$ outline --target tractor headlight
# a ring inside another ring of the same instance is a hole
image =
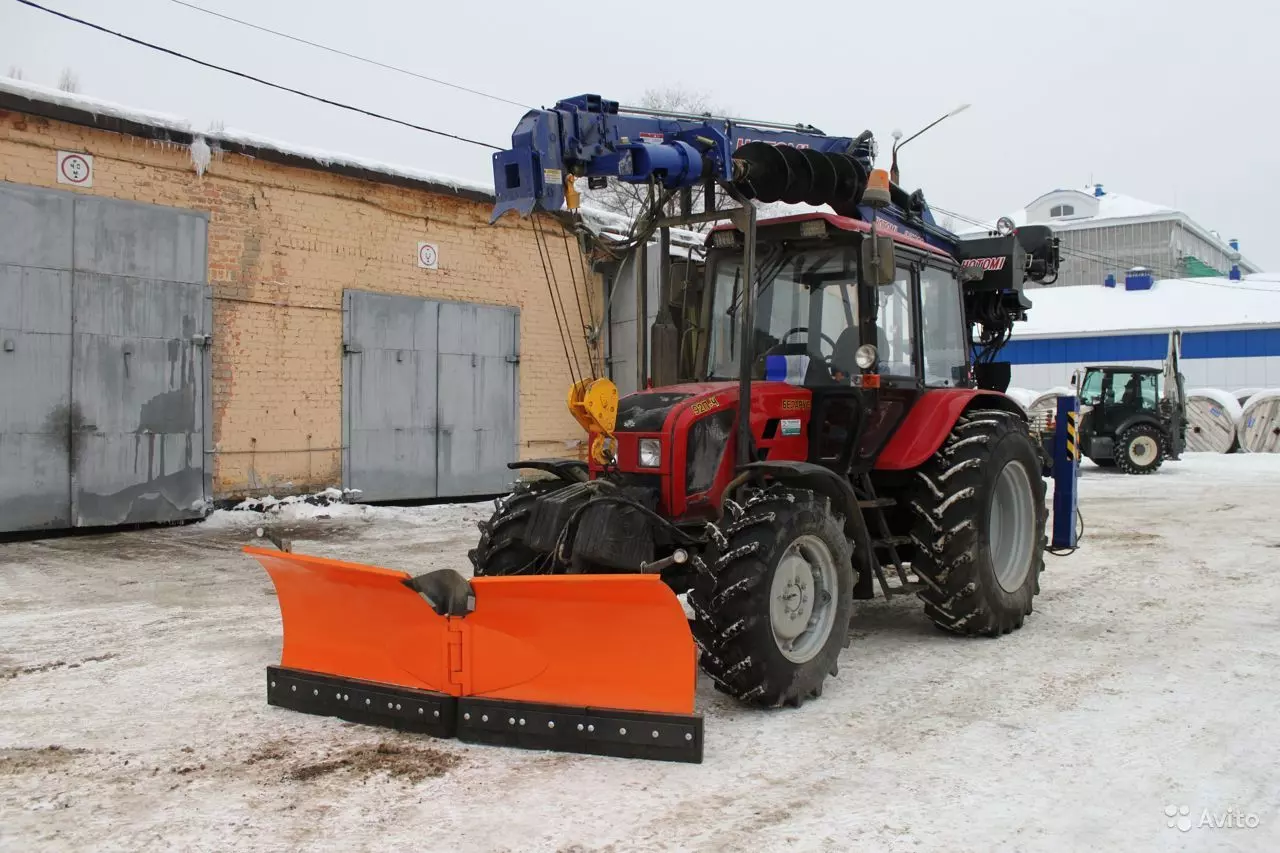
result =
[[[660,466],[661,460],[661,443],[659,439],[651,438],[643,438],[639,440],[638,459],[638,463],[639,467],[650,468],[656,468]]]
[[[864,370],[872,368],[876,363],[878,353],[876,347],[871,344],[864,344],[857,349],[855,353],[855,362],[859,368]]]

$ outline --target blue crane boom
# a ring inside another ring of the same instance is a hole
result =
[[[711,179],[738,186],[748,198],[840,205],[855,204],[874,162],[875,144],[869,131],[855,138],[829,136],[812,127],[652,111],[630,111],[596,95],[583,95],[559,101],[552,110],[532,110],[524,116],[512,136],[512,148],[494,155],[493,163],[497,200],[493,219],[512,209],[525,216],[536,209],[559,210],[565,200],[565,178],[616,179],[633,183],[655,182],[668,189],[696,187]]]

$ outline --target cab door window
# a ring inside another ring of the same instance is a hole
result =
[[[885,375],[915,377],[915,365],[914,336],[911,291],[911,270],[899,267],[895,283],[878,288],[877,340],[878,360],[878,372]]]
[[[925,385],[937,387],[952,387],[962,384],[967,377],[969,362],[965,341],[965,332],[960,290],[954,272],[934,267],[924,267],[920,274],[921,314]]]

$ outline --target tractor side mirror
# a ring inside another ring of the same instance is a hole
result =
[[[878,286],[892,285],[897,279],[896,270],[895,245],[892,237],[879,236],[875,237],[875,252],[872,251],[872,246],[869,240],[864,242],[862,252],[862,278],[864,282],[870,282]]]

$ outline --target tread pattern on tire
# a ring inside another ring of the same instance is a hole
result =
[[[827,498],[811,491],[775,484],[753,494],[741,505],[728,506],[722,526],[708,525],[712,548],[686,599],[695,616],[690,625],[700,652],[700,665],[720,690],[745,702],[766,707],[795,706],[821,694],[824,677],[837,674],[836,656],[844,645],[852,599],[852,552],[843,533],[843,518],[832,512]],[[846,578],[845,605],[837,601],[836,620],[831,633],[841,635],[833,653],[829,652],[830,644],[812,660],[796,667],[790,677],[782,677],[779,668],[781,653],[777,651],[770,623],[767,585],[773,568],[768,559],[794,539],[793,532],[802,525],[806,533],[821,530],[837,563],[837,574]],[[841,575],[840,560],[848,567]]]
[[[910,535],[915,552],[912,570],[926,585],[916,595],[923,601],[926,616],[945,631],[959,634],[997,636],[1022,627],[1025,617],[1032,612],[1032,598],[1039,593],[1039,577],[1044,568],[1045,510],[1043,485],[1036,489],[1039,467],[1028,467],[1034,490],[1039,492],[1036,510],[1037,532],[1032,555],[1030,594],[1017,607],[1002,606],[1000,594],[983,586],[997,582],[989,567],[990,558],[981,524],[987,513],[982,501],[989,500],[989,463],[996,444],[1019,432],[1025,439],[1028,466],[1037,457],[1024,421],[1002,410],[974,410],[960,418],[941,448],[915,472],[916,480],[907,500],[914,519]]]
[[[1153,473],[1159,469],[1164,459],[1165,445],[1164,440],[1159,431],[1149,424],[1138,424],[1128,429],[1121,435],[1117,437],[1114,454],[1116,466],[1124,473],[1128,475],[1144,475]],[[1157,445],[1156,463],[1148,467],[1139,467],[1134,465],[1129,455],[1127,446],[1132,438],[1139,435],[1149,436]]]
[[[539,555],[524,542],[523,535],[536,498],[540,495],[568,484],[558,479],[542,479],[517,483],[511,494],[495,499],[495,511],[489,520],[476,523],[482,535],[477,546],[468,552],[475,577],[545,573],[544,568],[533,564]]]

